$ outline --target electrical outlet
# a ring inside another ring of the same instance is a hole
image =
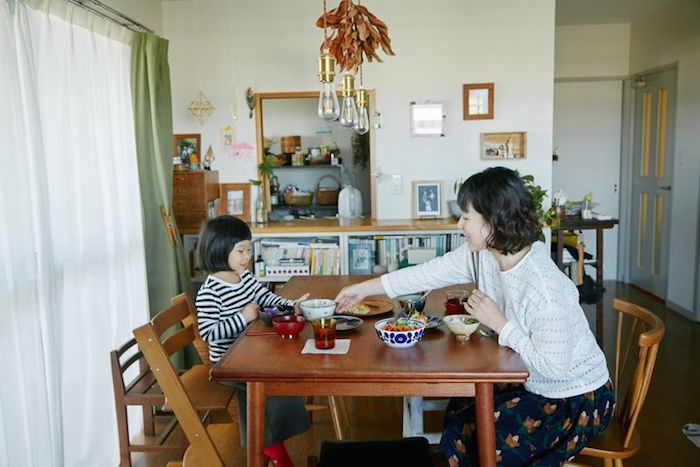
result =
[[[392,175],[392,194],[401,194],[402,192],[402,176],[400,175]]]

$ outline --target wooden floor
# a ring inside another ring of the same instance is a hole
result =
[[[695,384],[700,385],[700,323],[694,323],[665,307],[661,301],[633,287],[614,282],[606,283],[608,290],[605,296],[606,308],[604,327],[604,349],[611,363],[614,352],[615,317],[610,303],[615,296],[629,300],[648,308],[659,316],[667,325],[667,334],[661,346],[654,375],[648,397],[640,417],[639,428],[642,440],[641,452],[624,464],[627,466],[653,467],[684,466],[700,466],[700,448],[695,447],[681,432],[682,425],[689,422],[700,423],[700,392]],[[351,415],[350,436],[354,439],[389,439],[401,437],[402,409],[401,398],[348,398]],[[325,439],[335,439],[327,412],[316,412],[311,430],[290,440],[286,444],[296,465],[305,467],[308,455],[318,454],[320,443]],[[133,455],[134,465],[138,467],[150,467],[163,466],[178,456],[152,455]],[[426,429],[436,431],[440,429],[442,414],[432,413],[426,419]],[[592,326],[595,313],[595,307],[586,305],[585,309]],[[241,448],[240,462],[236,465],[245,465],[245,453]],[[601,465],[592,460],[590,465]],[[173,441],[178,442],[176,434]]]

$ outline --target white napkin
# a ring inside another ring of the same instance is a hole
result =
[[[351,339],[335,339],[335,348],[323,350],[316,348],[314,339],[308,339],[301,353],[304,354],[344,354],[348,353],[350,345]]]

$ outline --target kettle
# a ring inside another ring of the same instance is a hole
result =
[[[360,191],[349,184],[345,184],[340,192],[338,196],[338,213],[340,218],[349,218],[360,217],[362,212],[362,196]]]

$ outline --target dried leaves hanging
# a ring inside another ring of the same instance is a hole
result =
[[[396,55],[391,48],[387,25],[373,14],[365,7],[355,3],[351,0],[341,0],[338,7],[326,13],[317,20],[316,25],[321,28],[327,27],[333,31],[322,43],[321,50],[328,48],[342,70],[354,73],[365,58],[370,62],[374,60],[382,62],[378,54],[379,47],[386,55]]]

